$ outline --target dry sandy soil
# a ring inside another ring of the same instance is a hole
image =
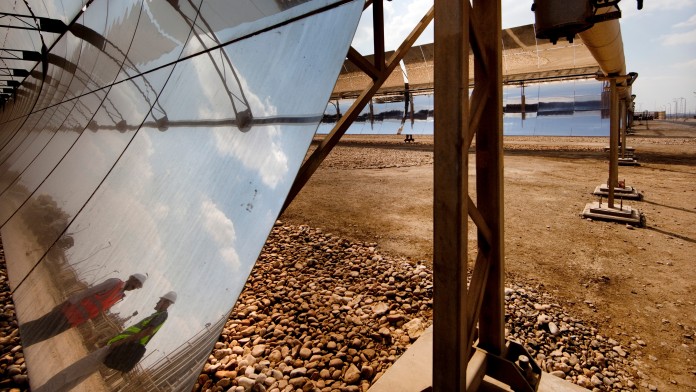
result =
[[[637,124],[626,145],[635,147],[640,167],[620,167],[618,177],[644,194],[644,200],[624,203],[642,211],[648,220],[646,228],[634,229],[622,224],[587,220],[580,217],[585,204],[596,200],[592,190],[608,178],[608,161],[603,149],[608,138],[505,137],[505,233],[506,281],[540,287],[548,292],[577,317],[596,323],[603,335],[613,337],[630,350],[639,379],[658,386],[660,391],[696,391],[696,267],[696,124],[655,122]],[[308,224],[353,240],[377,242],[384,253],[432,262],[433,137],[416,137],[416,143],[404,144],[402,136],[347,136],[335,149],[280,219],[292,224]],[[475,178],[470,176],[470,191],[474,196]],[[475,247],[472,243],[469,259],[475,258]],[[474,227],[470,224],[470,238],[475,240]],[[645,341],[645,346],[636,345],[637,340]]]

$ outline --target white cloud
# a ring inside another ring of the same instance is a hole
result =
[[[534,23],[534,14],[531,10],[532,1],[507,0],[503,0],[501,5],[502,23],[503,28],[515,27]]]
[[[696,43],[696,29],[683,33],[678,33],[663,35],[659,38],[662,44],[668,46],[676,46],[692,44]]]
[[[385,46],[386,50],[393,50],[397,48],[413,29],[416,25],[433,5],[433,1],[415,0],[401,0],[399,1],[390,1],[384,3],[384,16]],[[373,26],[372,9],[370,8],[363,13],[351,46],[358,50],[362,55],[373,54]],[[432,42],[432,22],[421,37],[417,42]]]
[[[679,68],[696,69],[696,59],[692,59],[684,62],[676,63],[671,66],[674,68]]]
[[[234,270],[238,270],[241,264],[239,257],[233,245],[236,240],[236,231],[233,222],[217,206],[212,200],[207,198],[202,201],[201,209],[203,220],[203,225],[208,234],[211,236],[218,246],[219,252],[223,258]]]
[[[660,0],[659,2],[653,1],[645,1],[644,8],[653,7],[657,8],[658,7],[662,10],[677,10],[686,8],[696,6],[696,0]]]

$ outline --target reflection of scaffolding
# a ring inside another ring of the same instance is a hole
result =
[[[219,337],[219,332],[223,327],[228,318],[226,313],[214,324],[208,324],[194,336],[178,347],[170,354],[144,369],[139,364],[136,369],[122,377],[118,377],[123,373],[108,371],[103,377],[109,382],[111,391],[171,391],[188,390],[200,373],[203,364],[212,347]],[[148,360],[146,355],[143,361]],[[153,351],[147,355],[152,355]]]

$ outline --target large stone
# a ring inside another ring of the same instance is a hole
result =
[[[265,345],[257,345],[252,349],[251,354],[253,356],[256,358],[259,358],[264,354],[266,347]]]
[[[360,379],[360,370],[353,364],[351,364],[344,374],[343,379],[346,384],[357,384]]]
[[[290,371],[289,377],[292,378],[302,377],[306,376],[307,372],[307,368],[303,367],[299,367],[301,368],[296,368]]]
[[[300,358],[307,360],[312,354],[312,350],[306,347],[304,347],[300,349],[299,354]]]
[[[253,379],[246,377],[243,376],[236,379],[237,383],[237,385],[244,387],[246,391],[250,390],[255,383],[255,379],[254,381]]]
[[[372,306],[372,311],[374,316],[379,317],[385,314],[389,311],[389,305],[383,302],[378,302]]]
[[[421,336],[424,331],[426,327],[425,326],[420,318],[415,318],[407,322],[402,327],[407,333],[410,339],[414,340]]]

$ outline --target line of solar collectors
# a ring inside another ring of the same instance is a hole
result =
[[[318,125],[361,14],[362,0],[276,0],[231,2],[224,0],[95,1],[83,10],[82,1],[35,1],[0,4],[4,17],[25,25],[30,22],[15,15],[60,15],[66,32],[50,36],[44,31],[8,28],[2,37],[28,52],[41,53],[41,58],[5,100],[0,113],[0,226],[20,328],[69,296],[103,280],[139,272],[148,273],[147,283],[100,319],[24,349],[32,387],[51,385],[64,367],[90,353],[127,325],[129,314],[147,314],[158,296],[172,289],[180,294],[164,328],[147,347],[149,353],[127,379],[106,373],[92,386],[108,390],[127,388],[178,390],[190,389],[237,298],[275,220]],[[42,360],[58,352],[61,360]]]
[[[600,70],[598,64],[580,37],[571,42],[564,41],[553,44],[546,40],[537,40],[533,24],[503,29],[502,34],[504,99],[504,135],[540,135],[607,136],[609,131],[608,118],[608,87],[594,79]],[[431,43],[412,47],[405,55],[400,69],[394,71],[385,82],[377,96],[363,108],[357,122],[348,129],[348,134],[433,134],[433,97],[434,47]],[[319,133],[328,133],[333,125],[352,103],[354,98],[369,85],[369,77],[355,65],[346,61],[332,95],[332,101],[327,106]]]
[[[528,84],[508,85],[503,87],[504,127],[504,135],[559,136],[607,136],[609,131],[608,93],[605,83],[593,80],[577,80]],[[379,134],[388,135],[401,134],[434,135],[434,104],[432,91],[418,93],[404,93],[374,98],[361,112],[354,124],[348,129],[347,134]],[[328,102],[318,133],[328,134],[342,114],[354,101],[346,98]]]

